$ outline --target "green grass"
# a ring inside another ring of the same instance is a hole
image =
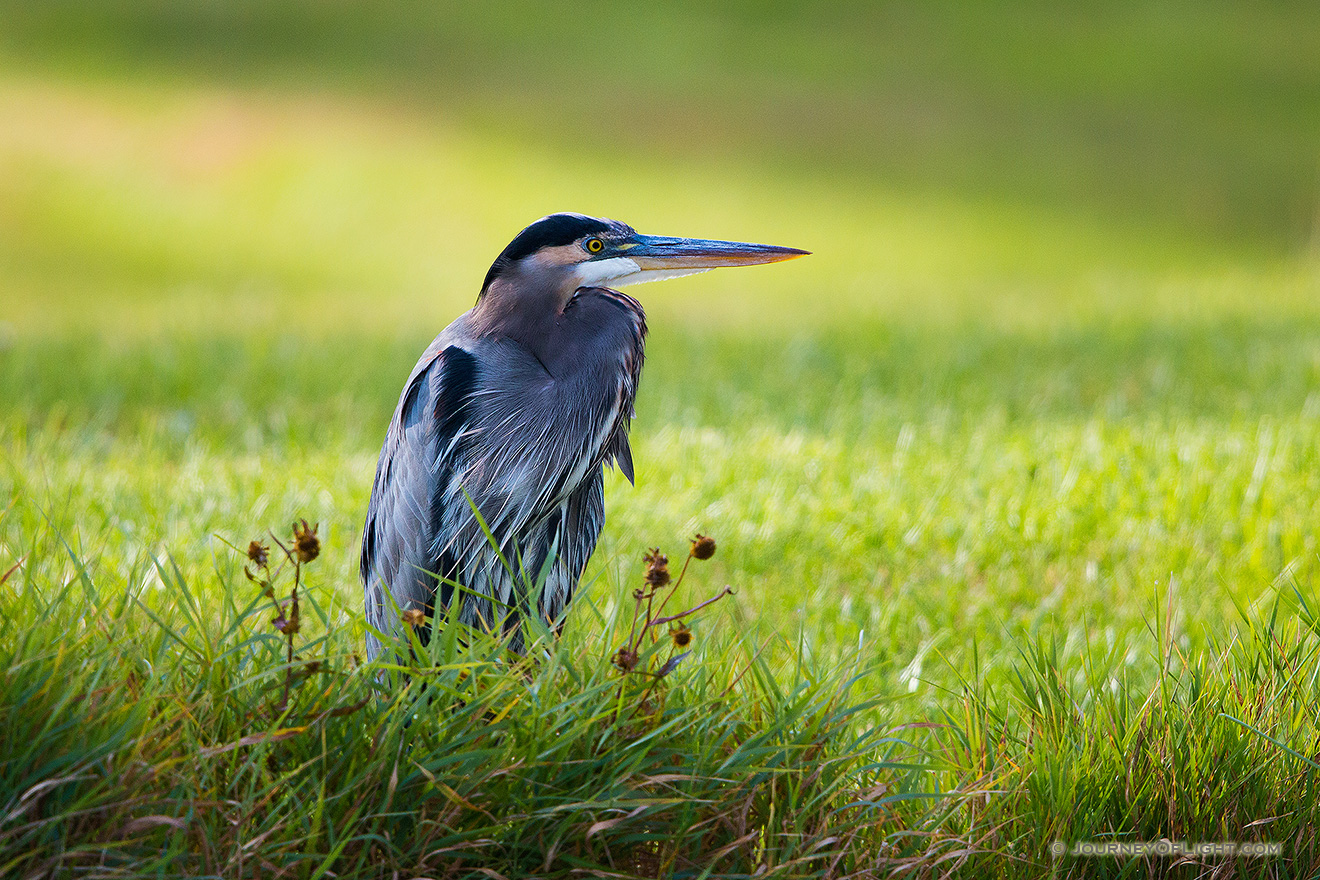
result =
[[[1314,13],[1307,7],[1110,10],[1074,20],[1022,9],[685,11],[668,32],[623,18],[599,48],[610,88],[658,95],[635,128],[600,118],[539,36],[578,32],[562,9],[536,27],[455,12],[358,14],[348,7],[90,4],[84,30],[68,5],[0,7],[0,270],[0,576],[0,661],[0,875],[211,875],[463,876],[482,867],[508,877],[653,870],[652,857],[689,876],[879,876],[907,864],[931,876],[1312,876],[1316,869],[1320,451],[1320,273],[1314,248],[1316,141]],[[633,433],[638,485],[610,478],[607,527],[559,649],[536,668],[512,673],[487,643],[414,675],[415,686],[283,738],[223,748],[360,701],[374,677],[348,659],[363,643],[355,554],[379,443],[404,376],[427,341],[469,303],[491,257],[523,223],[557,208],[617,216],[644,231],[759,240],[813,249],[810,259],[639,288],[653,328]],[[618,680],[609,663],[647,545],[679,550],[698,529],[720,540],[691,598],[731,585],[737,593],[700,617],[695,656],[674,673],[655,737],[610,722]],[[335,674],[309,677],[285,718],[273,710],[283,648],[232,550],[300,516],[319,522],[326,549],[311,576],[302,657],[327,657]],[[1174,867],[1174,860],[1050,858],[1052,840],[1279,840],[1282,856]],[[235,8],[251,20],[235,41],[218,37]]]
[[[285,870],[297,876],[387,875],[396,870],[455,872],[483,865],[509,874],[586,866],[690,868],[722,849],[724,864],[747,864],[749,855],[800,867],[842,856],[829,848],[827,821],[879,769],[904,769],[900,762],[875,762],[871,749],[893,749],[894,741],[852,734],[854,707],[843,702],[851,684],[843,673],[781,690],[763,657],[743,657],[740,699],[727,698],[740,679],[703,666],[666,697],[643,681],[624,687],[600,654],[627,636],[628,620],[612,619],[593,637],[571,636],[556,650],[512,667],[504,647],[478,635],[463,646],[452,628],[407,666],[412,683],[372,689],[376,667],[361,667],[349,654],[355,647],[316,600],[327,592],[303,581],[303,620],[320,638],[295,637],[300,652],[289,667],[283,639],[268,630],[270,607],[250,584],[223,575],[208,607],[169,563],[143,569],[174,593],[166,602],[128,583],[105,595],[90,576],[5,622],[7,642],[18,649],[8,672],[8,691],[24,711],[5,713],[6,788],[23,795],[6,803],[5,874],[62,874],[97,867],[110,872],[242,876]],[[46,616],[68,623],[55,641],[43,641]],[[290,668],[296,673],[288,704],[280,697]],[[789,833],[774,834],[774,803]],[[731,798],[743,806],[742,816],[726,813]]]

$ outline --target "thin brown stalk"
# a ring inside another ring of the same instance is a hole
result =
[[[656,611],[656,615],[662,613],[666,604],[673,596],[683,581],[689,565],[693,558],[691,549],[685,560],[679,576],[674,582],[669,593],[662,602],[660,606]],[[650,625],[655,625],[654,622]]]
[[[720,593],[686,610],[664,618],[658,618],[651,621],[647,626],[656,627],[677,620],[692,614],[701,609],[729,595],[733,594],[731,587],[726,586]]]
[[[23,565],[27,558],[26,554],[17,561],[2,575],[0,575],[0,585],[2,585]]]

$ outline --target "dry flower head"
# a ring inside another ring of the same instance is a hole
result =
[[[639,659],[639,653],[631,648],[625,646],[618,649],[612,657],[611,662],[617,667],[625,672],[631,672],[636,666]]]
[[[645,580],[647,584],[654,588],[662,587],[668,585],[671,579],[668,567],[668,559],[658,548],[654,548],[643,557],[646,564]]]
[[[294,552],[299,562],[306,563],[316,559],[320,551],[320,543],[316,533],[320,523],[310,527],[304,518],[300,523],[295,523],[293,527],[294,541]]]
[[[247,550],[247,555],[250,561],[259,566],[265,567],[268,563],[268,546],[256,540],[254,540],[249,543]]]
[[[714,554],[716,550],[716,542],[710,537],[699,533],[693,538],[690,552],[691,556],[699,560],[706,560],[711,558]]]
[[[693,636],[691,631],[686,625],[680,624],[670,631],[671,638],[676,648],[686,648],[691,644]]]

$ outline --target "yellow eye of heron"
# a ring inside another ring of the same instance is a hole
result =
[[[586,246],[589,252],[594,254],[602,251],[604,247],[603,242],[597,238],[592,238],[587,241]]]

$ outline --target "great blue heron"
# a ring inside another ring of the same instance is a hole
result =
[[[469,625],[504,629],[516,651],[522,649],[521,617],[534,612],[551,622],[558,621],[595,546],[604,520],[603,465],[612,462],[632,482],[634,474],[628,436],[647,334],[643,308],[636,300],[612,287],[729,267],[781,261],[808,253],[788,247],[643,235],[621,222],[561,212],[537,220],[515,237],[489,268],[475,306],[441,332],[422,355],[406,381],[383,444],[365,523],[360,567],[368,622],[383,633],[395,625],[396,609],[424,613],[428,619],[437,614],[454,617],[455,584],[461,585],[456,618]],[[381,648],[378,638],[368,634],[368,655],[374,658]],[[526,585],[539,582],[539,595],[528,597]]]

